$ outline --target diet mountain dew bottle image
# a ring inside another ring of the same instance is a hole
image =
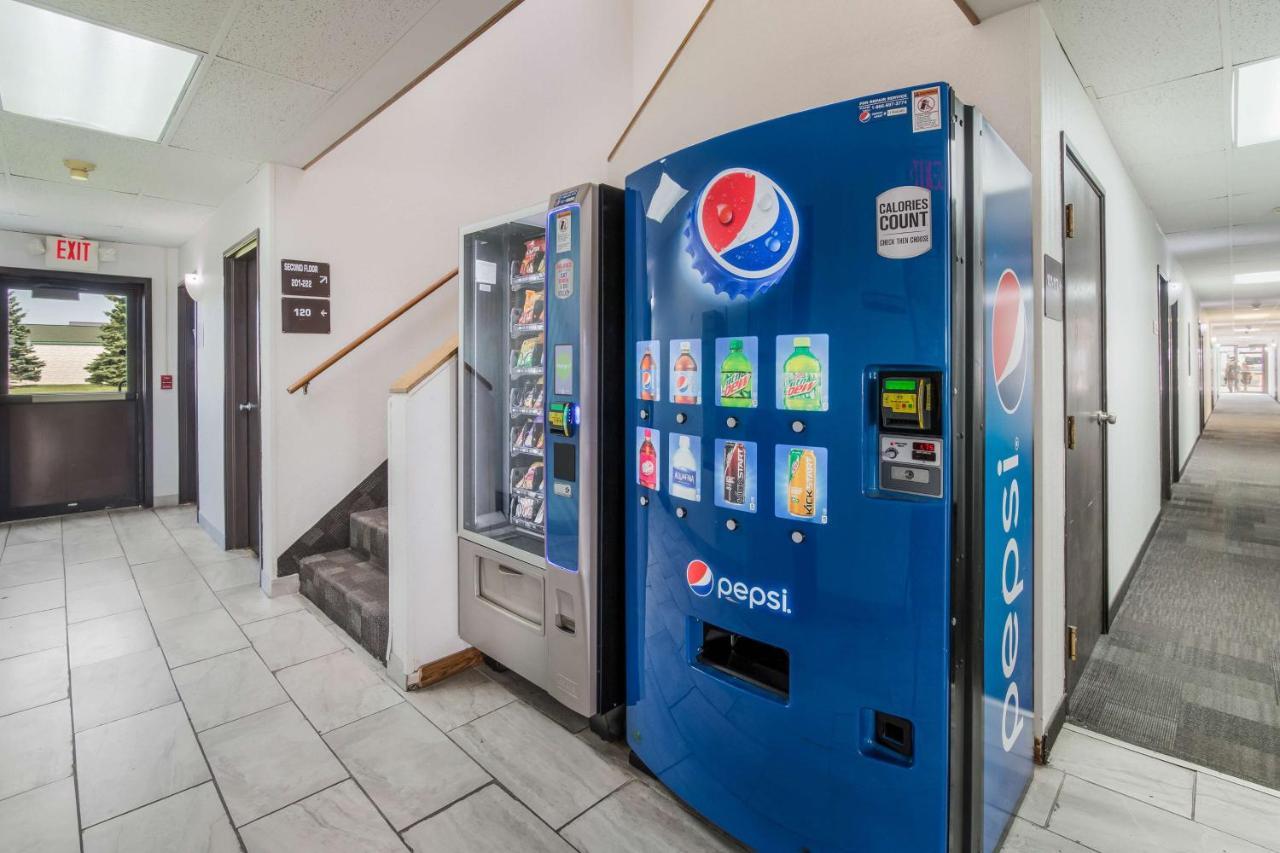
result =
[[[720,405],[727,407],[741,407],[748,408],[754,406],[752,383],[752,366],[750,360],[745,353],[743,339],[730,339],[729,350],[720,368]]]
[[[794,350],[786,359],[783,365],[782,380],[782,408],[789,410],[801,410],[816,411],[824,409],[823,398],[822,365],[818,358],[811,350],[811,337],[801,336],[793,339]]]

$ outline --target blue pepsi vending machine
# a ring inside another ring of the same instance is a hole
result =
[[[992,851],[1000,841],[1032,774],[1032,249],[1030,173],[976,110],[959,102],[948,85],[933,84],[826,106],[726,134],[664,157],[627,178],[627,451],[632,463],[626,493],[627,736],[634,757],[691,806],[750,846],[761,850]]]

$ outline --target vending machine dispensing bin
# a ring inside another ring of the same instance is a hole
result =
[[[1032,772],[1032,508],[1033,308],[1030,174],[977,111],[960,103],[943,83],[831,105],[739,130],[671,154],[626,179],[628,399],[626,403],[627,727],[632,754],[688,804],[754,848],[763,850],[990,851],[999,843]]]
[[[459,635],[494,661],[512,669],[591,722],[602,736],[620,736],[625,697],[622,526],[623,437],[622,433],[623,309],[622,190],[588,183],[553,195],[550,205],[467,229],[462,234],[460,444]]]

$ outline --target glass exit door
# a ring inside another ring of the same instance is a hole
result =
[[[145,500],[145,426],[146,378],[144,354],[145,291],[143,282],[96,276],[77,276],[33,271],[0,273],[0,318],[5,340],[0,352],[0,480],[8,485],[0,494],[0,521],[139,504]]]

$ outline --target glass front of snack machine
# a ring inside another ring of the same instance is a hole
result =
[[[461,305],[462,332],[460,350],[463,364],[460,441],[462,445],[462,528],[501,550],[542,564],[545,534],[544,479],[545,427],[542,414],[545,401],[545,208],[538,208],[466,231],[462,234]]]

